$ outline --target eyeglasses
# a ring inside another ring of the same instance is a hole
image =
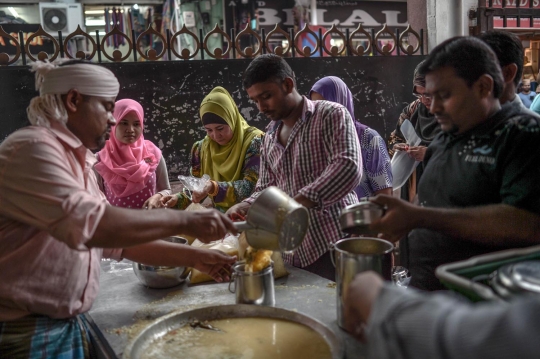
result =
[[[426,99],[426,100],[430,100],[432,99],[432,95],[426,94],[413,93],[413,95],[419,99],[422,99],[422,97]]]

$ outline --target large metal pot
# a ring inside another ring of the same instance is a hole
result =
[[[186,268],[182,267],[156,266],[152,266],[139,263],[133,262],[133,269],[135,274],[142,284],[150,288],[167,288],[175,286],[185,281],[185,279],[182,275]],[[163,239],[163,240],[174,243],[184,244],[188,243],[187,239],[177,236],[172,236]]]
[[[262,191],[250,207],[247,214],[247,218],[245,222],[235,222],[234,225],[240,231],[245,231],[248,244],[253,248],[262,249],[286,251],[291,251],[300,246],[307,232],[309,221],[308,210],[286,194],[276,187],[271,186]]]
[[[380,218],[384,215],[385,211],[384,207],[369,201],[361,201],[361,202],[348,206],[342,210],[339,221],[342,230],[346,233],[357,235],[372,235],[376,237],[377,233],[369,229],[369,225],[374,221]]]
[[[320,322],[312,318],[300,313],[274,307],[240,304],[238,305],[225,305],[202,308],[180,313],[177,312],[166,315],[156,320],[138,334],[127,346],[123,354],[123,358],[128,359],[138,359],[144,357],[147,351],[152,348],[159,339],[168,333],[189,324],[195,319],[201,322],[221,319],[236,318],[271,318],[294,322],[305,325],[320,335],[322,339],[326,341],[330,349],[332,359],[344,358],[344,346],[341,339],[330,329]],[[235,335],[235,333],[228,333],[224,332],[223,335]]]
[[[331,250],[331,258],[336,268],[337,300],[337,309],[338,325],[344,329],[344,300],[350,283],[357,273],[368,271],[374,271],[378,273],[385,279],[390,281],[393,264],[393,259],[392,252],[394,248],[391,242],[376,238],[350,238],[341,240],[334,244]]]

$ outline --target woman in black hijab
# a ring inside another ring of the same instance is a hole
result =
[[[405,107],[400,115],[396,128],[391,134],[389,140],[389,152],[392,157],[396,151],[406,151],[410,157],[420,162],[416,169],[409,178],[406,184],[401,187],[401,198],[410,202],[413,202],[416,195],[417,186],[423,171],[423,161],[427,147],[435,137],[441,130],[440,126],[437,121],[434,115],[429,112],[431,104],[431,98],[425,95],[425,75],[418,72],[422,62],[415,69],[413,80],[413,95],[418,98]],[[409,146],[400,128],[405,120],[409,120],[414,128],[416,134],[421,140],[420,144],[416,146]]]

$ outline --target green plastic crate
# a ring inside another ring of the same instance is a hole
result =
[[[502,266],[507,264],[531,260],[540,260],[540,245],[526,248],[506,250],[473,257],[467,260],[447,264],[439,266],[436,270],[436,275],[443,284],[450,289],[462,294],[474,302],[488,300],[502,300],[487,283],[487,276]]]

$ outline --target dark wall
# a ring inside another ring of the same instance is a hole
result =
[[[121,90],[118,98],[131,98],[140,102],[145,110],[145,138],[154,142],[163,150],[171,175],[188,173],[189,152],[194,142],[205,135],[198,116],[199,103],[214,86],[223,86],[230,92],[248,122],[264,130],[268,120],[258,113],[256,106],[248,101],[246,93],[242,88],[241,77],[250,60],[227,60],[207,61],[135,63],[120,63],[104,64],[117,75],[121,85]],[[342,78],[352,91],[355,99],[355,114],[357,119],[376,130],[385,138],[390,134],[403,107],[414,99],[411,93],[413,69],[425,57],[419,56],[320,58],[297,58],[287,59],[297,77],[297,85],[300,93],[307,94],[315,81],[325,76],[332,75]],[[0,141],[15,130],[28,124],[26,110],[30,100],[35,95],[33,74],[25,67],[0,67]]]

